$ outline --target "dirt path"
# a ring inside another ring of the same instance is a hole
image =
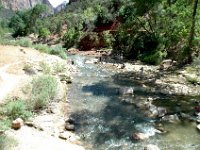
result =
[[[15,139],[19,139],[17,141],[18,145],[14,148],[11,150],[84,150],[84,148],[82,147],[57,138],[49,135],[44,132],[25,126],[23,126],[20,130],[16,131],[9,131],[8,135],[9,135],[15,138]]]
[[[12,66],[12,65],[16,65],[20,63],[19,61],[18,63],[14,63],[5,65],[4,66],[0,68],[0,91],[1,89],[0,96],[0,102],[2,102],[11,91],[12,93],[12,89],[13,91],[14,89],[19,82],[21,78],[19,78],[21,77],[13,74],[10,74],[6,72],[8,68]]]

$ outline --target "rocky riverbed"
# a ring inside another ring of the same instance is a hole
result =
[[[198,83],[193,83],[188,80],[188,75],[193,76],[194,72],[188,72],[188,66],[179,70],[169,67],[164,68],[160,66],[154,66],[144,65],[140,63],[118,63],[107,61],[100,61],[99,57],[92,57],[72,56],[71,59],[74,65],[80,69],[80,72],[74,76],[75,83],[73,83],[71,89],[74,93],[69,95],[69,98],[72,110],[70,111],[71,115],[78,123],[76,132],[81,135],[82,140],[89,144],[88,149],[98,149],[105,148],[110,149],[114,148],[126,147],[125,150],[128,150],[134,147],[138,149],[145,149],[139,144],[146,143],[148,148],[147,142],[154,145],[149,147],[159,147],[162,149],[180,149],[182,146],[172,141],[173,137],[181,138],[183,130],[181,126],[183,124],[187,124],[186,131],[183,133],[189,137],[185,138],[184,137],[185,147],[193,149],[194,147],[189,146],[190,142],[195,144],[197,141],[192,141],[189,139],[191,132],[198,140],[198,132],[196,132],[198,117],[193,114],[196,112],[195,107],[199,105],[197,96],[199,87]],[[145,140],[138,143],[138,144],[130,142],[133,137],[137,137],[136,141],[140,138]],[[165,145],[162,141],[162,139],[172,143],[169,143],[172,145]],[[179,130],[175,131],[176,126]],[[104,145],[100,144],[99,139]],[[157,139],[159,136],[160,140]]]

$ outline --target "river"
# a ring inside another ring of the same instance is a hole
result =
[[[73,59],[74,63],[80,71],[77,73],[73,74],[73,81],[68,94],[68,98],[70,102],[71,109],[70,113],[72,118],[76,119],[76,132],[81,138],[87,150],[144,150],[144,146],[150,144],[156,145],[162,150],[200,150],[200,136],[196,128],[196,123],[192,123],[187,121],[183,121],[176,123],[165,123],[164,126],[165,130],[170,131],[165,134],[155,134],[155,124],[159,123],[159,120],[146,117],[144,112],[134,105],[126,102],[127,99],[133,103],[142,99],[146,99],[150,96],[158,97],[158,99],[167,99],[170,104],[170,99],[174,99],[174,97],[166,97],[162,95],[155,95],[151,93],[142,92],[142,87],[139,87],[124,76],[121,80],[118,74],[122,73],[115,68],[109,67],[105,67],[105,65],[95,64],[86,64],[84,63],[89,57],[74,55],[69,58]],[[136,87],[141,90],[136,91],[134,95],[126,96],[119,95],[118,90],[121,87]],[[150,136],[150,138],[144,141],[137,141],[132,139],[132,134],[135,132],[141,132]]]

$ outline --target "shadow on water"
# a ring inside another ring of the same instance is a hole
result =
[[[97,150],[138,150],[143,149],[141,142],[133,141],[131,137],[134,132],[143,132],[153,136],[154,132],[154,124],[156,120],[149,118],[145,117],[144,112],[140,110],[133,104],[127,103],[126,101],[122,101],[122,99],[130,99],[134,102],[146,99],[150,96],[155,97],[158,99],[166,100],[165,102],[168,104],[166,101],[173,100],[177,101],[180,98],[169,95],[158,93],[154,91],[144,89],[142,86],[145,82],[146,79],[138,81],[134,79],[137,75],[130,72],[125,72],[121,73],[113,74],[108,70],[106,72],[102,72],[102,70],[94,70],[91,72],[96,72],[96,76],[90,74],[89,69],[82,68],[82,76],[74,75],[74,82],[69,92],[69,97],[72,109],[71,113],[71,117],[76,120],[76,133],[78,133],[89,147],[88,149]],[[123,96],[119,94],[119,88],[124,86],[134,87],[135,91],[134,96]],[[155,144],[159,144],[158,140],[162,135],[156,135],[148,140],[143,142],[143,144],[153,143]],[[82,81],[86,79],[83,75],[87,74],[87,78],[89,78],[89,81]],[[150,83],[147,88],[151,88]],[[164,149],[170,148],[166,146]],[[80,85],[80,82],[85,83]],[[163,105],[160,102],[159,105]],[[173,105],[177,105],[174,102]],[[169,104],[169,108],[172,106]],[[100,69],[96,67],[95,69]],[[100,75],[103,73],[103,76]]]

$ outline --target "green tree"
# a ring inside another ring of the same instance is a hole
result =
[[[194,37],[195,33],[195,29],[196,17],[198,4],[198,0],[195,0],[194,3],[192,17],[192,23],[190,32],[188,42],[188,51],[187,58],[187,62],[191,63],[192,61],[192,50]]]
[[[39,31],[39,37],[43,39],[43,40],[47,40],[46,39],[50,34],[50,32],[48,28],[41,28]]]

